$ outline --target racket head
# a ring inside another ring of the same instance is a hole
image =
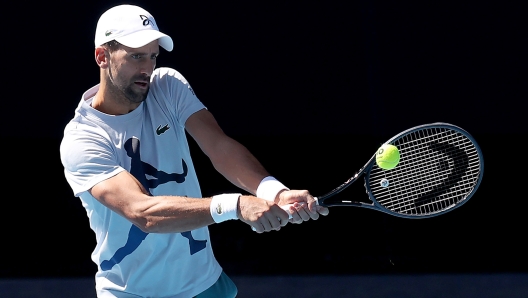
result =
[[[385,170],[376,165],[374,155],[365,167],[365,188],[375,207],[384,212],[397,216],[407,218],[422,218],[436,216],[451,211],[467,202],[477,190],[482,180],[484,171],[484,161],[482,152],[475,139],[466,130],[451,124],[439,122],[418,126],[404,131],[385,142],[394,145],[400,150],[400,162],[394,169]]]

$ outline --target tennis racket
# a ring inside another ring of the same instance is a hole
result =
[[[326,194],[316,197],[317,203],[322,206],[328,207],[335,206],[347,206],[367,208],[404,218],[426,218],[440,215],[458,208],[469,200],[477,190],[482,180],[484,168],[484,164],[482,152],[474,138],[466,131],[459,127],[451,124],[438,122],[414,127],[397,134],[386,142],[397,147],[400,153],[400,160],[397,166],[390,170],[384,170],[377,165],[375,160],[376,154],[352,177],[336,188]],[[364,178],[364,184],[370,203],[340,199],[337,195],[362,177]]]

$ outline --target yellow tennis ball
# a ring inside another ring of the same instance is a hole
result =
[[[383,144],[378,150],[376,154],[376,162],[379,167],[383,169],[388,170],[395,168],[398,164],[400,160],[400,153],[397,147],[393,145],[389,144]]]

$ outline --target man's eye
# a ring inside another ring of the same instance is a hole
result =
[[[134,54],[130,56],[134,59],[140,59],[141,57],[142,56],[138,54]]]

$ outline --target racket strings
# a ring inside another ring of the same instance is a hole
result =
[[[390,211],[410,215],[420,215],[434,213],[451,208],[465,199],[477,185],[481,170],[481,163],[478,151],[473,142],[465,135],[460,132],[450,129],[437,127],[418,130],[402,136],[391,143],[398,147],[401,155],[400,163],[395,169],[387,171],[374,166],[370,172],[369,183],[370,189],[377,202]],[[383,187],[379,184],[382,179],[386,179],[390,182],[388,187]]]

